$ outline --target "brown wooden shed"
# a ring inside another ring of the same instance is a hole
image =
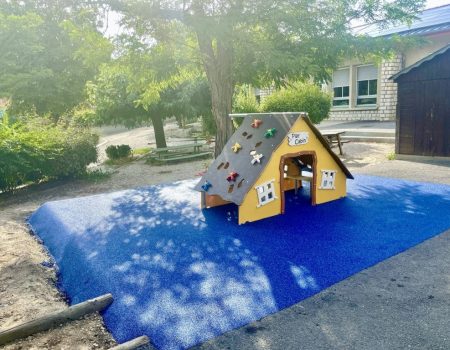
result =
[[[398,94],[396,128],[396,153],[408,155],[435,156],[450,157],[450,44],[437,51],[391,77],[398,85]]]

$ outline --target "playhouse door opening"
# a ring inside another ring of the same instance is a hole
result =
[[[301,153],[303,154],[289,155],[284,157],[281,161],[281,181],[280,181],[282,200],[282,212],[284,212],[284,199],[286,191],[292,191],[296,194],[300,191],[309,191],[309,195],[311,199],[311,203],[315,205],[315,177],[316,167],[315,169],[316,161],[315,153]]]

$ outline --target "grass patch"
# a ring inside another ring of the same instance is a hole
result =
[[[108,179],[111,177],[111,173],[102,171],[101,169],[95,169],[97,170],[88,171],[84,174],[80,176],[80,178],[89,182],[97,183]]]
[[[151,150],[151,148],[149,147],[145,147],[141,148],[137,148],[132,150],[132,154],[135,155],[143,155],[148,154]]]
[[[395,152],[391,152],[386,155],[386,156],[388,160],[394,160],[396,159],[396,155]]]

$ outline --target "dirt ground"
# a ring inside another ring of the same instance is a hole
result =
[[[33,186],[19,191],[14,194],[0,195],[0,330],[4,330],[47,313],[67,307],[64,297],[59,293],[55,285],[56,275],[54,268],[45,267],[41,263],[49,259],[43,247],[29,232],[25,219],[44,202],[54,200],[107,192],[159,183],[191,178],[195,177],[208,166],[209,160],[166,166],[147,165],[143,159],[115,169],[111,176],[96,182],[85,180],[55,182]],[[100,315],[94,315],[86,318],[5,346],[1,349],[107,349],[115,344],[111,336],[105,329]],[[437,182],[450,183],[448,168],[431,165],[423,165],[419,167],[409,162],[387,160],[386,155],[393,151],[393,144],[376,144],[350,143],[345,145],[343,159],[353,173],[365,173],[408,178],[408,171],[433,171]]]

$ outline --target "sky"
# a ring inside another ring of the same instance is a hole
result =
[[[110,37],[117,35],[120,31],[120,29],[118,23],[117,23],[120,19],[119,15],[116,13],[112,12],[111,14],[110,12],[110,22],[109,27],[105,34]],[[427,0],[426,3],[426,9],[450,4],[450,0]]]

